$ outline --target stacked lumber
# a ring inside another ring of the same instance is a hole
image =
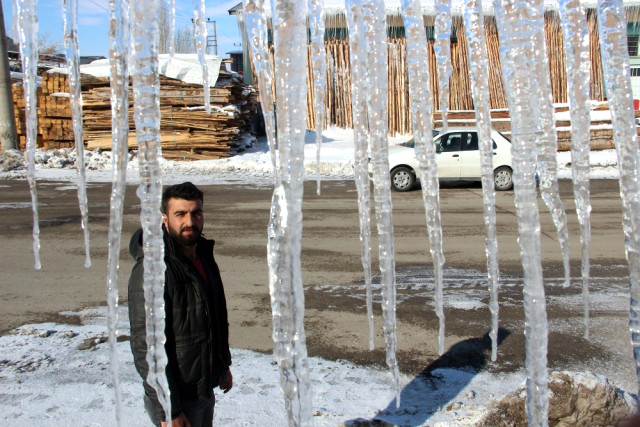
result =
[[[16,130],[19,140],[19,146],[20,150],[26,150],[26,136],[27,132],[26,119],[26,105],[22,83],[17,81],[12,83],[12,97],[14,105],[14,118],[16,126]],[[44,145],[42,136],[38,128],[37,134],[36,145],[39,148],[44,146]],[[37,96],[40,96],[41,92],[41,88],[37,88]]]
[[[250,130],[252,121],[257,113],[257,94],[228,74],[221,72],[215,87],[210,89],[211,113],[207,114],[203,107],[204,91],[202,85],[189,84],[166,77],[160,77],[160,137],[164,157],[176,159],[220,158],[234,155],[238,150],[239,135]],[[110,89],[108,84],[83,91],[83,106],[84,136],[88,149],[102,148],[108,150],[111,146],[111,118]],[[131,89],[129,93],[130,115],[130,125],[129,149],[137,149]]]
[[[43,143],[43,147],[47,149],[66,148],[75,146],[71,114],[70,101],[68,82],[68,76],[63,74],[57,74],[43,73],[42,76],[40,95],[38,97],[38,132],[42,135]]]
[[[204,108],[204,90],[202,85],[188,84],[175,79],[160,76],[160,136],[164,157],[179,159],[219,158],[231,156],[239,150],[238,143],[240,134],[250,131],[252,122],[257,112],[257,94],[237,78],[221,70],[216,86],[210,89],[211,114],[207,114]],[[47,149],[71,147],[75,144],[72,124],[68,80],[68,74],[48,72],[43,74],[38,94],[38,118],[39,146]],[[110,149],[112,141],[111,92],[108,79],[95,77],[83,74],[81,78],[83,109],[83,140],[87,149]],[[21,85],[15,85],[13,92],[16,118],[18,123],[18,133],[22,142],[27,132],[24,123],[24,97]],[[136,149],[133,96],[131,87],[129,93],[129,124],[130,128],[129,149]]]

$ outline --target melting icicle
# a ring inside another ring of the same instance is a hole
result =
[[[440,103],[440,107],[442,114],[442,132],[446,132],[448,127],[447,117],[449,105],[449,80],[452,73],[450,50],[451,28],[451,0],[435,0],[436,12],[434,32],[435,30],[435,39],[434,48],[437,60],[437,70],[439,86]]]
[[[161,156],[158,57],[158,24],[156,15],[148,12],[158,10],[160,0],[137,0],[131,3],[130,15],[133,22],[131,36],[132,73],[134,108],[134,112],[141,184],[138,188],[137,194],[141,201],[141,223],[143,231],[144,269],[144,287],[146,320],[147,360],[149,370],[147,381],[156,391],[158,398],[164,409],[167,421],[171,419],[171,403],[165,370],[167,363],[165,347],[164,273],[165,269],[161,209],[162,177],[159,162]]]
[[[538,81],[530,75],[536,59],[534,51],[540,47],[535,35],[542,22],[534,19],[540,12],[541,0],[520,1],[514,0],[493,0],[499,35],[505,35],[500,38],[500,54],[507,97],[511,117],[513,174],[516,207],[518,216],[519,242],[524,273],[524,298],[526,349],[527,397],[526,406],[529,424],[539,426],[548,424],[547,320],[540,251],[540,226],[536,195],[535,171],[537,158],[534,145],[539,131],[536,121],[530,118],[541,117]],[[530,19],[522,19],[523,15]]]
[[[195,25],[195,39],[196,49],[202,68],[203,82],[204,104],[206,111],[209,115],[211,111],[210,94],[210,88],[208,67],[207,60],[207,31],[205,19],[205,0],[193,0],[193,5],[194,9],[193,13],[193,17]]]
[[[170,57],[174,57],[175,53],[175,10],[176,12],[175,5],[175,0],[169,0],[169,26],[170,24],[169,33],[169,51]]]
[[[562,254],[565,274],[564,286],[568,287],[570,283],[570,254],[568,230],[566,215],[563,204],[559,196],[559,191],[557,175],[557,138],[548,62],[546,51],[544,28],[544,1],[537,1],[535,15],[537,22],[536,31],[532,34],[535,38],[535,44],[540,47],[534,50],[534,57],[532,77],[537,83],[538,89],[533,96],[538,96],[540,100],[540,113],[538,123],[537,145],[538,149],[538,168],[540,175],[540,190],[541,196],[549,210],[556,228]]]
[[[274,182],[277,182],[277,148],[275,116],[275,99],[273,91],[273,77],[272,67],[269,57],[269,53],[267,33],[267,23],[264,6],[264,0],[244,0],[244,8],[243,13],[239,15],[239,24],[244,23],[247,32],[257,78],[266,133],[270,150],[274,177]]]
[[[590,217],[591,208],[589,191],[590,191],[589,181],[590,125],[589,98],[590,65],[589,50],[589,38],[585,12],[581,6],[579,0],[560,0],[560,12],[565,48],[568,93],[570,106],[572,145],[571,151],[573,186],[577,215],[581,230],[582,256],[581,270],[584,312],[585,338],[589,338],[589,287],[590,265],[590,242],[591,238]]]
[[[391,371],[397,391],[396,405],[400,405],[399,370],[396,357],[397,338],[396,333],[396,306],[394,234],[393,229],[391,191],[388,157],[387,89],[388,83],[387,40],[386,15],[385,6],[383,0],[374,0],[361,5],[368,52],[368,62],[367,66],[369,90],[368,95],[368,114],[370,138],[370,145],[373,156],[374,201],[379,245],[379,265],[381,274],[383,322],[386,350],[386,361]]]
[[[81,80],[79,65],[79,55],[76,25],[77,27],[77,0],[63,0],[64,41],[65,43],[67,64],[69,71],[69,80],[70,100],[72,115],[72,122],[77,158],[78,182],[77,180],[79,206],[81,214],[81,226],[83,230],[85,250],[85,268],[91,267],[88,219],[88,206],[86,190],[84,151],[82,109]]]
[[[444,352],[444,342],[445,320],[443,306],[443,273],[444,257],[442,243],[442,230],[440,213],[439,190],[435,147],[432,134],[432,97],[429,84],[430,79],[426,48],[427,43],[420,2],[419,0],[402,0],[402,7],[405,30],[407,41],[407,51],[411,100],[411,110],[413,126],[414,147],[419,166],[419,170],[430,245],[430,251],[433,261],[435,284],[435,301],[436,313],[439,319],[439,330],[438,351],[441,356]]]
[[[349,33],[350,56],[351,72],[352,108],[354,139],[354,167],[355,181],[358,197],[361,249],[361,261],[363,266],[365,278],[367,315],[369,326],[369,347],[372,351],[374,347],[374,321],[372,305],[371,262],[371,230],[370,183],[368,177],[368,138],[369,134],[367,104],[367,91],[369,87],[367,80],[367,47],[364,32],[364,23],[360,12],[361,2],[353,1],[347,6],[347,14]]]
[[[324,0],[309,0],[309,22],[311,38],[311,56],[313,73],[314,79],[313,83],[314,87],[315,113],[316,131],[316,143],[317,195],[321,194],[320,158],[322,138],[322,133],[324,125],[324,101],[326,85],[326,53],[324,40],[325,32]]]
[[[627,23],[623,6],[620,0],[598,1],[598,21],[601,38],[602,60],[606,86],[612,117],[612,122],[620,176],[620,191],[623,209],[623,228],[625,239],[625,246],[630,275],[630,327],[637,378],[640,384],[640,240],[640,184],[638,174],[640,163],[638,156],[638,141],[635,127],[630,78],[630,71],[627,47]]]
[[[25,109],[27,129],[26,142],[27,176],[32,201],[33,217],[33,247],[35,262],[34,268],[38,271],[41,267],[40,254],[39,223],[37,205],[37,194],[35,164],[37,129],[37,99],[36,95],[37,85],[36,81],[38,57],[37,43],[38,29],[37,6],[36,0],[14,0],[13,8],[16,18],[22,68],[24,74],[23,83],[25,102]]]
[[[110,353],[110,372],[115,396],[116,426],[122,425],[121,391],[119,379],[119,366],[117,348],[117,339],[118,278],[120,247],[122,227],[122,215],[126,182],[126,171],[128,158],[129,110],[128,93],[129,81],[127,63],[129,56],[129,4],[127,0],[110,0],[109,10],[110,16],[110,32],[109,36],[112,134],[113,169],[110,208],[107,291],[107,297],[108,307],[107,316]]]
[[[271,302],[272,306],[274,351],[280,370],[280,380],[285,400],[289,424],[295,426],[312,424],[312,413],[304,320],[304,295],[300,262],[302,227],[302,207],[304,168],[304,134],[306,127],[306,74],[299,71],[307,66],[306,2],[301,5],[295,0],[273,0],[272,6],[274,37],[276,90],[277,98],[280,167],[278,171],[278,182],[273,195],[269,228],[268,256]]]
[[[493,172],[493,141],[491,135],[489,72],[482,5],[480,0],[467,0],[464,18],[467,35],[467,41],[472,87],[472,94],[474,102],[478,135],[482,174],[484,220],[486,229],[485,247],[487,259],[487,271],[490,294],[491,330],[490,335],[492,342],[491,361],[497,361],[498,331],[498,285],[499,279],[498,256],[498,247],[496,227],[495,184]]]

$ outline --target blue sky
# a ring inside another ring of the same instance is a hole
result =
[[[78,34],[80,55],[108,55],[108,8],[109,0],[78,0]],[[241,39],[237,26],[235,16],[228,16],[228,10],[243,0],[207,0],[205,4],[206,8],[206,17],[217,23],[218,53],[221,57],[227,57],[226,52],[241,50]],[[50,42],[58,42],[62,53],[64,49],[63,38],[62,0],[38,0],[39,33]],[[192,0],[175,0],[176,8],[176,28],[191,24],[193,5]],[[11,0],[2,0],[6,31],[8,35],[13,37],[12,23],[13,7]],[[213,31],[210,25],[208,31]]]

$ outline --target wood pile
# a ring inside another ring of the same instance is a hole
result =
[[[14,118],[16,126],[16,130],[19,140],[19,147],[22,151],[26,150],[26,133],[27,135],[26,121],[25,100],[23,87],[21,85],[13,84],[12,87],[12,95],[14,106]],[[38,133],[36,143],[37,147],[43,147],[42,135]],[[37,96],[41,95],[41,89],[37,88]]]
[[[207,114],[203,107],[204,91],[202,85],[188,84],[175,79],[160,76],[160,106],[161,116],[160,129],[163,157],[175,159],[194,159],[227,157],[237,153],[239,137],[242,133],[250,131],[252,122],[257,114],[257,94],[233,76],[221,70],[216,86],[210,88],[211,114]],[[59,73],[43,73],[41,86],[38,90],[38,119],[39,147],[47,149],[70,147],[74,145],[68,82],[68,75]],[[112,141],[111,110],[109,79],[82,74],[81,79],[83,106],[83,140],[87,149],[110,149]],[[21,143],[27,135],[24,123],[24,97],[21,85],[13,85],[13,92],[15,109]],[[137,149],[133,108],[133,95],[130,87],[129,94],[129,124],[130,128],[129,149]]]

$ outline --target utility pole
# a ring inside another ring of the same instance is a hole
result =
[[[4,23],[4,16],[1,2],[0,4],[0,98],[0,136],[2,151],[5,151],[19,148],[14,115],[14,108],[12,96],[10,71],[9,67],[7,47],[7,41]]]
[[[212,35],[207,37],[207,52],[209,47],[209,46],[213,46],[214,50],[214,55],[218,57],[218,53],[217,34],[216,21],[211,21],[211,19],[207,17],[207,24],[212,23],[213,29]]]

